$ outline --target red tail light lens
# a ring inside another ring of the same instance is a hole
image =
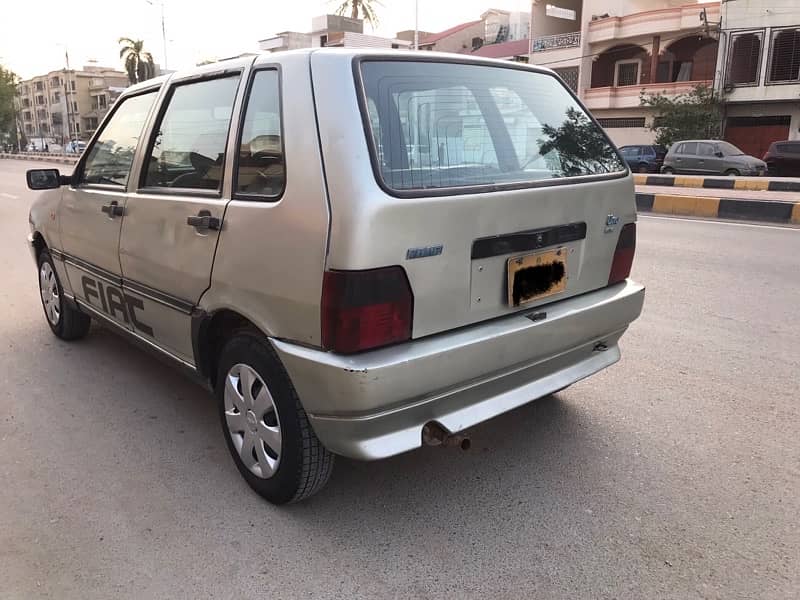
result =
[[[322,294],[322,344],[326,349],[339,353],[347,354],[380,347],[411,339],[413,304],[413,295],[404,269],[398,266],[364,271],[325,271]]]
[[[612,264],[609,276],[608,285],[612,285],[621,282],[630,276],[636,245],[636,223],[628,223],[621,229]]]

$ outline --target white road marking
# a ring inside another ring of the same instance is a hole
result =
[[[3,192],[0,192],[0,196],[6,198],[14,200],[19,198],[17,197],[19,196],[11,194]]]
[[[740,223],[724,221],[720,221],[711,219],[694,219],[682,217],[645,215],[640,213],[637,217],[646,219],[669,220],[674,220],[709,224],[713,224],[740,227],[749,227],[762,228],[776,230],[800,232],[800,228],[795,227],[790,224],[783,226],[766,225],[751,223]]]

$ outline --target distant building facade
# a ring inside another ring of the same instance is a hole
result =
[[[110,68],[90,65],[80,70],[57,70],[19,82],[17,89],[17,114],[19,128],[26,138],[52,139],[63,145],[71,139],[86,140],[92,135],[107,112],[128,84],[127,73]]]
[[[722,13],[721,30],[716,88],[724,103],[725,114],[724,137],[747,153],[761,157],[773,141],[800,139],[800,3],[796,0],[749,0],[745,2],[727,2]]]
[[[274,52],[304,48],[323,47],[381,48],[409,49],[414,42],[405,39],[395,38],[387,38],[363,33],[363,20],[351,18],[339,15],[323,15],[312,18],[311,31],[307,33],[288,31],[279,33],[272,37],[259,40],[259,48],[266,52]]]

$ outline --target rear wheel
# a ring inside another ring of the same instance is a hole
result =
[[[53,262],[49,252],[45,249],[40,253],[38,261],[39,271],[39,282],[40,296],[46,319],[51,329],[56,336],[67,341],[80,339],[86,336],[90,328],[91,322],[90,317],[69,305],[63,294],[63,289],[59,279]]]
[[[724,175],[727,176],[740,176],[740,172],[738,170],[734,169],[730,169],[726,171],[725,171]]]
[[[662,173],[664,174],[671,175],[675,174],[675,172],[673,168],[669,167],[665,167],[662,169]]]
[[[333,468],[334,456],[319,441],[312,428],[289,379],[272,348],[264,338],[256,333],[243,332],[233,336],[224,346],[219,360],[216,392],[222,426],[228,448],[240,473],[251,487],[264,498],[275,504],[295,502],[313,495],[327,483]]]

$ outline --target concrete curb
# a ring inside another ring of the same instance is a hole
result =
[[[719,198],[700,196],[636,193],[636,204],[639,212],[686,216],[767,222],[789,224],[800,224],[800,203],[779,201]]]
[[[77,158],[66,156],[35,153],[30,154],[22,153],[13,154],[7,153],[0,153],[0,159],[30,160],[37,161],[54,162],[56,163],[73,165],[77,162]]]
[[[769,191],[800,192],[800,181],[780,179],[772,179],[768,177],[751,178],[713,177],[670,175],[656,175],[634,174],[635,185],[644,185],[717,189],[730,189],[756,191]]]

